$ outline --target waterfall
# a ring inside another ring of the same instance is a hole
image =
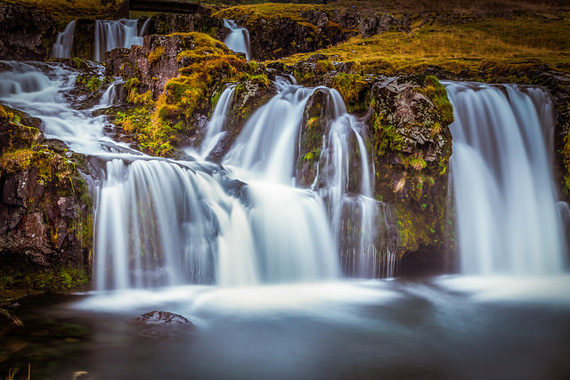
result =
[[[88,154],[99,168],[102,178],[95,195],[94,236],[95,243],[94,266],[95,287],[101,290],[164,286],[189,283],[214,284],[231,286],[267,283],[322,280],[336,277],[339,273],[335,246],[323,200],[314,191],[274,182],[245,168],[230,174],[219,165],[201,160],[193,161],[174,161],[146,156],[104,136],[105,117],[91,117],[91,111],[112,102],[113,85],[106,91],[99,104],[90,110],[75,110],[64,95],[73,88],[78,73],[60,64],[42,64],[7,63],[12,69],[0,75],[0,101],[43,119],[46,135],[64,140],[75,151]],[[231,86],[226,95],[231,98]]]
[[[206,127],[206,134],[201,144],[200,153],[199,155],[201,159],[206,159],[223,137],[226,134],[225,127],[228,112],[232,107],[235,90],[236,85],[228,85],[220,95],[215,107],[212,115]]]
[[[232,20],[224,19],[224,26],[230,30],[230,34],[225,38],[224,42],[228,48],[235,52],[245,53],[247,61],[251,60],[251,54],[250,37],[247,28],[242,27],[238,27],[236,23]]]
[[[142,45],[143,42],[142,37],[150,18],[145,21],[139,33],[138,28],[138,19],[104,20],[96,20],[95,27],[95,43],[94,60],[101,62],[105,60],[105,52],[117,48],[122,47],[129,48],[133,45]]]
[[[337,96],[341,99],[335,99],[336,109],[341,109],[342,114],[333,120],[329,128],[328,136],[323,145],[318,176],[314,183],[320,183],[320,191],[323,197],[328,200],[333,229],[337,238],[346,273],[354,276],[365,277],[393,276],[395,271],[395,252],[387,243],[394,231],[389,231],[391,213],[389,207],[373,198],[374,186],[371,176],[374,170],[371,166],[364,140],[366,126],[352,115],[345,113],[344,104],[338,93],[332,92],[333,99]],[[355,166],[361,170],[355,172]],[[356,182],[360,180],[360,187]]]
[[[59,32],[57,36],[56,40],[53,46],[53,50],[52,55],[56,58],[71,58],[76,21],[74,20],[69,22],[63,32]]]
[[[452,183],[456,214],[456,229],[458,237],[462,272],[474,274],[553,274],[563,271],[566,254],[565,239],[551,167],[554,128],[551,100],[542,89],[510,85],[494,85],[449,82],[445,84],[454,109],[455,122],[451,126],[453,141],[453,153],[450,165],[450,179]]]
[[[344,262],[345,271],[352,275],[365,277],[394,276],[395,254],[386,243],[395,231],[389,230],[391,215],[388,206],[373,199],[374,188],[371,176],[373,172],[365,144],[365,125],[347,112],[344,102],[338,91],[324,87],[308,88],[289,83],[285,78],[276,78],[278,94],[253,114],[244,127],[233,146],[224,159],[224,166],[247,169],[247,175],[252,173],[268,181],[290,186],[296,182],[293,176],[297,142],[306,105],[311,96],[317,91],[323,91],[328,96],[331,119],[328,124],[326,137],[323,142],[317,177],[313,186],[326,206],[334,239]],[[360,181],[360,186],[355,186],[350,182],[355,158],[360,171],[352,175],[352,182]]]

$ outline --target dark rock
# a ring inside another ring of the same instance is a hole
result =
[[[55,37],[56,33],[55,27],[56,23],[55,19],[43,11],[35,7],[27,7],[19,5],[9,4],[4,2],[0,4],[0,59],[15,60],[42,60],[48,57],[48,52]]]
[[[223,20],[201,13],[188,14],[168,13],[160,13],[152,16],[148,24],[145,34],[158,34],[165,35],[178,32],[190,32],[194,31],[208,34],[213,37],[222,40],[226,36],[228,32],[223,26]]]
[[[175,313],[160,311],[152,311],[141,315],[129,322],[131,325],[137,329],[138,335],[144,338],[157,339],[174,338],[193,333],[195,326],[187,318]]]
[[[88,171],[88,167],[80,155],[70,153],[63,142],[56,140],[45,140],[38,129],[32,126],[22,124],[28,122],[33,124],[37,121],[22,113],[18,123],[9,119],[14,111],[4,106],[5,114],[0,116],[0,125],[11,131],[11,140],[4,148],[9,155],[1,157],[0,167],[0,266],[31,270],[35,267],[69,266],[80,267],[87,263],[92,243],[92,213],[88,186],[79,170]]]
[[[314,10],[302,14],[315,22],[300,22],[291,18],[278,16],[270,18],[260,17],[251,17],[247,15],[242,15],[235,20],[238,25],[246,27],[249,31],[253,58],[260,60],[267,60],[280,58],[297,53],[313,51],[340,43],[354,35],[354,31],[346,31],[339,25],[328,21],[328,17],[325,12]]]
[[[406,17],[397,18],[388,14],[384,14],[380,15],[376,14],[374,16],[362,18],[359,25],[359,33],[365,38],[373,35],[390,31],[401,32],[411,32],[411,25],[409,19]]]

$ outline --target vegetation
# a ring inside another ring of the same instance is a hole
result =
[[[118,6],[124,1],[122,0],[39,0],[5,0],[5,2],[15,4],[20,4],[28,6],[32,6],[43,10],[49,13],[61,22],[65,23],[78,18],[113,18]]]
[[[526,16],[508,19],[495,17],[463,23],[444,25],[436,23],[423,25],[419,21],[411,33],[401,32],[389,32],[376,35],[369,38],[355,37],[344,43],[318,51],[334,61],[353,61],[360,65],[364,73],[380,73],[388,75],[423,72],[427,65],[436,65],[455,73],[465,70],[471,73],[472,79],[492,80],[493,71],[505,71],[511,69],[522,69],[526,66],[545,63],[560,70],[570,71],[570,37],[570,24],[566,21],[570,13],[566,13],[545,22],[543,18]],[[315,53],[306,53],[285,58],[280,61],[290,65],[306,58]]]
[[[222,43],[205,34],[195,32],[177,33],[170,36],[181,36],[186,42],[186,48],[177,55],[180,75],[169,80],[164,87],[164,92],[154,101],[150,90],[139,94],[140,81],[135,77],[125,84],[128,91],[128,101],[136,107],[131,107],[125,112],[118,112],[115,122],[127,132],[131,134],[145,152],[153,155],[169,157],[175,154],[175,147],[181,144],[182,138],[196,134],[196,122],[194,118],[197,113],[208,115],[217,89],[222,88],[225,82],[252,79],[268,85],[270,80],[266,77],[252,75],[254,64],[247,64],[244,58],[234,54]],[[160,58],[164,52],[164,47],[158,46],[149,55],[148,59],[154,62]]]

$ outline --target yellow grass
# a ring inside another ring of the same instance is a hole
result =
[[[379,71],[390,73],[411,70],[414,66],[430,64],[442,66],[450,71],[457,71],[465,68],[476,69],[486,62],[513,64],[544,63],[562,70],[570,71],[570,26],[569,15],[565,14],[564,18],[560,20],[547,21],[534,17],[524,17],[515,19],[490,18],[471,23],[444,26],[438,25],[426,25],[410,33],[400,32],[391,32],[378,35],[365,39],[355,37],[344,43],[318,52],[324,54],[337,61],[353,61],[362,65],[366,72]],[[283,62],[291,64],[315,53],[306,53],[284,58]]]

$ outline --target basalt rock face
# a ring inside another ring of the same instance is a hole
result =
[[[397,226],[398,251],[401,262],[412,267],[420,260],[430,260],[429,268],[449,268],[452,264],[447,256],[452,228],[448,206],[448,178],[447,171],[451,150],[451,135],[448,127],[453,120],[453,111],[444,88],[435,77],[422,75],[402,77],[362,76],[354,65],[330,62],[323,56],[314,56],[291,67],[300,82],[311,85],[324,85],[337,89],[343,97],[350,112],[358,114],[368,127],[367,145],[375,168],[375,197],[391,205]],[[315,178],[323,136],[327,130],[327,93],[318,90],[309,101],[305,112],[303,132],[300,139],[300,152],[297,164],[297,179],[301,185],[310,186]]]
[[[42,60],[47,58],[51,43],[56,33],[56,23],[55,19],[43,11],[38,9],[16,5],[0,3],[0,59],[15,60]]]
[[[346,40],[357,33],[353,30],[348,30],[330,19],[327,13],[317,10],[303,11],[300,15],[300,20],[282,16],[266,17],[255,14],[232,14],[230,10],[217,13],[217,17],[233,19],[239,26],[246,27],[249,31],[253,59],[264,60],[277,59],[297,53],[309,52],[334,45]]]
[[[445,256],[449,234],[452,227],[447,206],[448,184],[447,170],[451,151],[451,135],[448,127],[453,120],[452,108],[448,100],[445,89],[435,77],[418,76],[410,78],[385,78],[374,83],[371,89],[371,107],[373,111],[370,121],[370,139],[375,166],[376,192],[378,197],[394,206],[400,237],[400,247],[399,251],[402,256],[419,251],[436,251]]]
[[[165,35],[173,33],[188,32],[201,32],[222,40],[228,32],[223,26],[223,20],[211,16],[203,13],[189,14],[162,13],[151,16],[144,34],[158,34]]]
[[[411,32],[411,24],[409,19],[405,17],[398,18],[388,14],[384,14],[380,15],[376,14],[374,16],[368,17],[363,17],[360,22],[358,27],[359,29],[359,33],[365,38],[373,35],[391,31],[396,32]]]
[[[62,267],[87,268],[92,246],[92,222],[91,203],[88,186],[79,170],[88,171],[88,165],[82,157],[68,151],[63,143],[57,140],[45,140],[38,128],[42,122],[16,110],[0,106],[0,146],[1,150],[0,163],[0,259],[5,270],[15,263],[14,270],[41,268],[55,270]]]

